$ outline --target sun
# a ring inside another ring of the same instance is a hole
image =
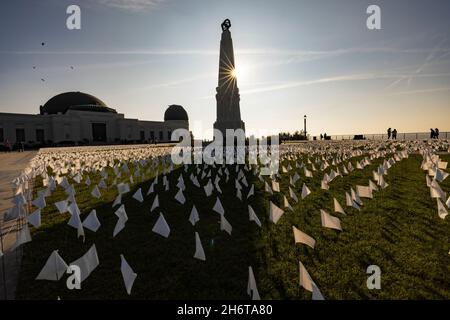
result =
[[[241,80],[245,77],[245,69],[242,67],[235,67],[235,68],[231,70],[231,77]]]

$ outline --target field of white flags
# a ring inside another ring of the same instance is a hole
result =
[[[435,141],[385,142],[379,141],[311,142],[281,145],[279,173],[271,176],[261,175],[261,165],[176,165],[172,164],[169,146],[130,146],[42,149],[15,183],[17,188],[13,207],[6,216],[7,220],[16,221],[20,230],[13,250],[22,250],[22,260],[16,299],[312,299],[450,299],[450,220],[447,216],[450,204],[449,142]],[[368,289],[369,266],[380,269],[379,289]],[[80,289],[69,287],[72,267],[77,266],[81,272]]]

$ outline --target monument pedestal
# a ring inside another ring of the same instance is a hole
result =
[[[214,129],[216,129],[222,132],[223,137],[227,136],[226,135],[226,129],[234,129],[232,130],[243,129],[241,130],[245,131],[245,123],[242,121],[238,121],[216,121],[214,124]]]

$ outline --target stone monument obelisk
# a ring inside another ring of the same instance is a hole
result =
[[[241,120],[240,107],[240,98],[235,70],[235,66],[233,44],[230,31],[231,23],[229,19],[227,19],[221,24],[222,32],[220,46],[220,56],[219,65],[218,86],[216,90],[217,116],[214,128],[222,132],[224,139],[226,136],[226,129],[241,129],[245,131],[245,123]]]

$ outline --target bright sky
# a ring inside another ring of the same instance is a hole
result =
[[[428,131],[430,127],[438,127],[442,132],[450,129],[450,1],[304,0],[88,0],[81,1],[71,0],[11,0],[0,2],[0,112],[38,113],[40,105],[56,94],[68,91],[80,91],[93,94],[127,117],[145,120],[162,120],[166,107],[171,104],[183,104],[189,115],[191,127],[201,125],[204,130],[211,129],[216,116],[215,90],[217,79],[221,23],[226,17],[231,19],[241,101],[241,113],[248,129],[294,131],[303,128],[303,115],[308,115],[308,132],[315,135],[325,132],[330,134],[382,133],[389,126],[401,132]],[[81,6],[81,30],[67,30],[66,25],[66,9],[71,3]],[[381,30],[368,30],[366,26],[366,9],[371,3],[381,6]]]

